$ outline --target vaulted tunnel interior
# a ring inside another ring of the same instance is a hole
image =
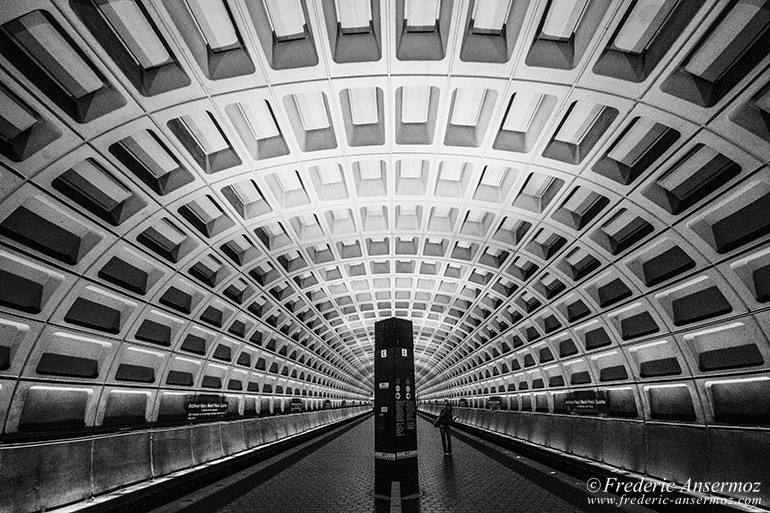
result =
[[[238,452],[263,442],[248,436],[248,419],[288,413],[290,399],[301,398],[313,418],[281,432],[285,436],[365,409],[373,392],[374,321],[391,317],[408,318],[414,326],[418,397],[425,410],[446,399],[461,407],[460,421],[640,474],[671,480],[770,477],[770,400],[770,2],[761,0],[139,0],[7,0],[0,16],[0,478],[15,485],[0,490],[0,501],[22,510],[48,509]],[[567,416],[565,394],[582,389],[607,392],[610,413],[602,417]],[[184,407],[191,396],[225,396],[226,419],[189,428]],[[494,396],[514,421],[494,424],[483,410]],[[67,473],[39,474],[42,460],[70,469]],[[122,450],[136,453],[117,468],[113,457]],[[193,448],[183,458],[172,448],[185,443]]]

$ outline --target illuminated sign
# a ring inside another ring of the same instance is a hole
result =
[[[215,420],[224,416],[227,412],[228,404],[224,397],[214,396],[196,397],[189,399],[186,408],[188,420],[198,420],[202,419]]]
[[[569,413],[579,415],[606,415],[608,412],[608,398],[605,391],[586,390],[567,393],[565,400],[565,405]]]

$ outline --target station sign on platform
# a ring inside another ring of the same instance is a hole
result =
[[[224,416],[227,412],[228,403],[224,397],[213,395],[206,395],[204,396],[195,396],[189,399],[186,408],[187,416],[187,420],[199,420],[203,419],[210,420],[216,420]]]
[[[608,414],[608,397],[606,391],[585,390],[567,393],[565,400],[565,405],[569,413],[579,415],[590,415],[592,416]]]

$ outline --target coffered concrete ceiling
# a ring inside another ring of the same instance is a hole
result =
[[[5,2],[0,17],[0,277],[0,419],[7,415],[6,432],[18,430],[31,397],[44,405],[73,387],[90,391],[87,416],[98,425],[113,390],[152,390],[148,418],[159,415],[161,396],[181,390],[221,390],[240,399],[267,393],[360,400],[372,394],[374,322],[393,315],[413,321],[419,392],[424,398],[622,383],[634,388],[647,381],[706,393],[706,379],[717,375],[767,383],[770,271],[770,128],[770,9],[764,1],[405,0],[20,0]]]

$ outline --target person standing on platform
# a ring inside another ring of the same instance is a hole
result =
[[[445,400],[445,404],[443,409],[433,425],[440,429],[442,444],[445,455],[451,455],[452,451],[451,444],[451,425],[454,420],[452,406],[448,400]]]

